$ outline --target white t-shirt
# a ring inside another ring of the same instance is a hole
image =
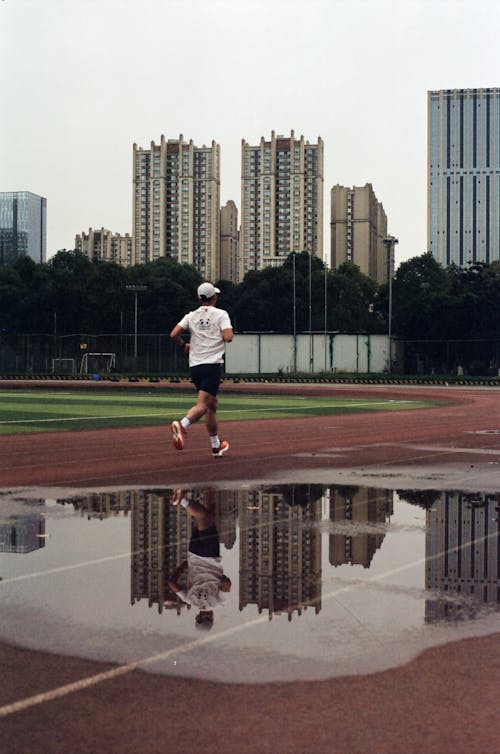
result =
[[[211,306],[202,305],[196,310],[190,312],[183,317],[178,324],[182,329],[191,332],[189,355],[189,363],[190,367],[202,364],[222,364],[225,351],[225,343],[222,337],[222,331],[232,327],[228,313],[224,310]]]
[[[176,594],[181,600],[202,610],[209,610],[224,605],[224,600],[220,592],[220,585],[223,574],[223,570],[220,557],[204,557],[188,552],[188,566],[186,591],[180,591]]]

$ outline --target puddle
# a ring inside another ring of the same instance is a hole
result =
[[[194,488],[186,493],[185,505],[172,505],[170,488],[119,490],[45,497],[40,491],[14,490],[0,494],[0,641],[45,651],[119,663],[135,662],[148,671],[228,682],[257,682],[328,678],[344,674],[368,673],[402,664],[429,646],[500,630],[499,516],[500,494],[429,490],[395,490],[352,486],[297,484],[253,488],[219,489]],[[188,559],[188,548],[203,547],[202,554],[214,555],[218,540],[220,559],[196,560],[197,581],[190,592],[176,569]],[[212,536],[192,545],[194,524],[214,527]],[[213,625],[196,623],[196,615],[213,608]]]

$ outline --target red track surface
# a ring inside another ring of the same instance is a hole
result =
[[[8,716],[2,722],[2,744],[8,754],[119,754],[171,752],[175,754],[286,754],[498,754],[500,737],[498,709],[498,634],[434,648],[404,666],[369,676],[356,676],[315,683],[267,684],[255,687],[219,684],[157,676],[138,671]],[[211,459],[204,427],[199,425],[190,429],[187,447],[179,453],[172,448],[169,427],[52,433],[0,437],[0,486],[62,485],[66,486],[161,485],[263,479],[272,474],[345,473],[345,483],[349,483],[349,469],[362,467],[367,473],[419,467],[424,473],[437,463],[444,469],[482,467],[496,484],[500,442],[499,391],[490,388],[470,389],[378,387],[279,387],[279,392],[401,398],[420,398],[450,401],[446,405],[422,410],[298,419],[234,422],[221,425],[221,435],[231,443],[230,453],[220,459]],[[103,665],[73,658],[52,656],[0,645],[2,672],[0,704],[7,704],[92,675],[104,669]],[[257,387],[268,392],[277,387]]]
[[[103,487],[113,485],[162,485],[260,479],[270,474],[286,476],[288,470],[305,471],[401,464],[408,465],[494,463],[495,457],[487,452],[500,449],[500,390],[488,388],[474,389],[384,386],[380,387],[324,385],[318,386],[255,386],[241,385],[230,389],[316,395],[339,395],[362,398],[424,399],[446,401],[446,405],[418,410],[291,419],[220,423],[220,436],[230,442],[230,451],[221,459],[212,459],[204,426],[200,423],[190,429],[185,449],[179,452],[172,447],[169,426],[0,436],[0,487],[33,485]],[[225,394],[222,390],[220,401],[223,408]]]

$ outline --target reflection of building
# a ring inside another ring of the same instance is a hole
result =
[[[241,281],[249,270],[261,270],[265,268],[282,266],[289,254],[305,252],[323,259],[323,142],[320,137],[317,144],[311,144],[302,136],[297,140],[292,129],[289,137],[272,133],[269,142],[262,137],[259,145],[251,145],[242,140],[242,194],[239,280]]]
[[[478,603],[500,604],[500,533],[499,496],[493,496],[477,494],[443,493],[441,497],[427,513],[426,544],[426,588],[443,594],[426,601],[426,617],[429,622],[450,617],[462,617],[467,613],[472,615],[477,611]]]
[[[239,520],[240,526],[240,611],[249,603],[257,604],[259,612],[267,608],[270,620],[275,613],[287,613],[290,621],[295,610],[299,614],[309,606],[313,606],[317,614],[321,608],[321,532],[315,524],[321,521],[321,505],[317,500],[305,505],[290,506],[283,495],[270,492],[240,492]]]
[[[45,518],[37,514],[29,514],[25,516],[17,516],[13,517],[7,522],[0,523],[0,552],[5,553],[20,553],[25,554],[36,550],[45,547]]]
[[[500,228],[498,211],[500,190],[500,152],[498,126],[500,115],[500,88],[470,88],[466,89],[447,89],[428,92],[428,163],[427,212],[428,240],[427,249],[444,267],[453,264],[461,267],[478,262],[490,263],[500,258]]]
[[[216,525],[218,530],[220,542],[228,550],[232,549],[236,541],[236,535],[238,512],[238,493],[232,490],[222,490],[217,493],[218,504],[216,511]]]
[[[154,604],[158,604],[158,611],[162,612],[166,600],[172,601],[177,607],[177,612],[181,611],[181,603],[177,603],[175,595],[168,587],[168,581],[178,566],[187,559],[188,547],[191,530],[191,521],[181,506],[174,507],[169,503],[170,491],[155,494],[151,493],[137,492],[132,504],[131,529],[131,604],[146,598],[150,607]]]
[[[21,257],[28,256],[38,263],[43,263],[46,259],[46,199],[28,191],[19,192],[0,192],[0,265],[11,264]]]
[[[90,228],[88,233],[83,232],[75,236],[75,249],[86,255],[92,261],[102,261],[113,262],[122,266],[130,266],[132,263],[132,238],[129,234],[121,235],[117,233],[114,234],[110,231],[103,228],[96,230]]]
[[[117,515],[122,512],[128,514],[131,508],[133,497],[139,493],[132,491],[118,491],[111,493],[89,493],[84,496],[80,496],[63,499],[58,499],[58,504],[69,504],[73,505],[74,509],[80,511],[82,515],[86,515],[89,519],[94,518],[103,519]]]
[[[330,489],[330,521],[341,527],[339,532],[331,533],[329,539],[329,562],[335,566],[346,564],[359,565],[368,568],[377,550],[381,547],[385,534],[376,530],[377,524],[384,524],[393,513],[393,493],[389,490],[382,490],[371,488],[359,488],[342,487]]]

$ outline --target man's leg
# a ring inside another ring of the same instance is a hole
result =
[[[179,450],[183,449],[184,445],[184,440],[186,432],[189,426],[197,422],[207,413],[207,431],[208,429],[208,412],[216,412],[217,404],[217,399],[209,393],[200,389],[198,392],[198,399],[196,404],[190,408],[185,417],[180,421],[176,421],[172,422],[173,443],[175,448]],[[217,426],[214,433],[217,434]],[[211,426],[214,424],[212,420]]]

